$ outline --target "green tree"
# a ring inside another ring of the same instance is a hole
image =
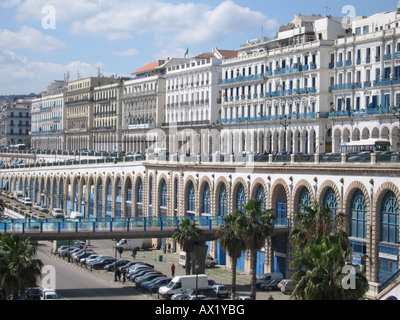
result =
[[[190,275],[191,263],[191,253],[194,249],[196,244],[198,244],[203,238],[203,232],[197,225],[196,221],[193,221],[189,218],[185,218],[180,224],[179,228],[174,230],[172,236],[173,239],[178,242],[182,250],[186,252],[186,262],[185,267],[186,275]]]
[[[225,224],[217,231],[216,236],[222,248],[226,250],[228,254],[231,259],[232,267],[232,288],[231,292],[232,300],[234,300],[236,293],[236,279],[237,259],[241,257],[242,252],[246,249],[246,244],[242,237],[238,236],[237,232],[238,224],[237,226],[238,219],[241,215],[241,212],[237,211],[229,215],[228,215],[223,218]]]
[[[0,219],[4,218],[5,203],[4,202],[1,198],[0,200]]]
[[[263,210],[263,199],[251,199],[244,207],[244,212],[238,218],[238,235],[243,238],[246,244],[246,248],[250,251],[251,284],[251,291],[250,296],[252,300],[256,300],[256,284],[257,252],[264,246],[266,241],[272,234],[274,229],[273,225],[274,215],[272,214],[272,210]]]
[[[12,293],[16,299],[19,293],[23,295],[26,288],[36,286],[37,280],[41,275],[43,264],[41,260],[35,259],[37,247],[30,245],[30,239],[26,236],[21,238],[16,235],[10,235],[6,233],[2,233],[0,240],[0,286],[5,290],[6,296]]]
[[[290,237],[290,240],[294,248],[294,260],[292,264],[293,268],[297,270],[292,278],[297,283],[292,295],[298,299],[311,300],[338,300],[361,299],[368,290],[368,282],[366,278],[362,273],[355,269],[353,275],[355,287],[349,288],[342,283],[349,274],[342,271],[347,262],[351,260],[352,251],[347,233],[343,231],[346,219],[344,215],[340,213],[334,216],[331,209],[327,206],[323,207],[314,200],[311,207],[303,206],[303,210],[296,215],[295,224],[295,228]]]

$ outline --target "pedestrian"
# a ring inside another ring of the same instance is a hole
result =
[[[126,272],[127,272],[125,268],[124,268],[122,272],[123,280],[123,284],[125,284],[126,278]]]
[[[136,254],[136,249],[132,249],[132,255],[131,255],[134,260],[135,260]]]
[[[171,266],[171,272],[173,278],[175,274],[175,267],[174,262]]]
[[[168,247],[168,252],[171,253],[171,245],[169,242]]]
[[[120,281],[121,279],[121,272],[119,268],[116,268],[116,271],[117,281]]]

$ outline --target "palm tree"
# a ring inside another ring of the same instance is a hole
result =
[[[241,211],[236,211],[230,215],[225,216],[222,220],[226,223],[217,231],[216,236],[222,248],[226,250],[231,259],[232,267],[232,284],[231,295],[233,301],[236,294],[236,279],[237,259],[241,257],[242,252],[246,249],[246,244],[242,238],[238,236],[237,231],[237,221],[241,214]]]
[[[332,211],[328,206],[324,207],[320,205],[314,200],[311,207],[303,206],[303,212],[297,214],[295,221],[296,226],[290,237],[290,241],[294,247],[294,260],[292,264],[293,268],[297,270],[292,278],[296,284],[295,290],[293,291],[292,296],[300,299],[323,300],[361,299],[368,290],[368,283],[366,277],[358,271],[355,272],[356,289],[345,289],[342,285],[342,281],[347,274],[342,272],[343,268],[351,258],[352,253],[349,240],[347,233],[342,230],[345,223],[345,216],[342,214],[332,215]]]
[[[246,244],[246,248],[250,251],[251,284],[251,291],[250,296],[252,300],[256,300],[256,283],[257,253],[265,244],[267,238],[269,238],[272,234],[274,229],[273,224],[274,217],[272,214],[272,210],[263,210],[263,199],[251,199],[244,207],[245,212],[238,217],[238,235],[242,237]]]
[[[352,254],[348,239],[343,232],[330,236],[315,236],[304,248],[303,254],[296,259],[297,266],[302,266],[292,277],[296,284],[292,297],[305,300],[358,300],[364,297],[369,288],[367,279],[363,274],[354,268],[355,273],[351,274],[355,281],[355,288],[348,288],[343,285],[344,278],[349,274],[342,272],[347,260],[348,262]]]
[[[180,244],[182,250],[186,252],[186,261],[185,265],[186,275],[190,275],[191,261],[191,257],[190,253],[194,250],[196,244],[203,239],[203,231],[198,228],[196,221],[193,221],[189,218],[185,218],[181,223],[179,227],[173,231],[172,238]]]
[[[1,198],[0,201],[0,218],[1,220],[4,216],[5,203],[4,202]]]
[[[37,280],[41,275],[43,264],[41,260],[35,259],[37,247],[30,245],[30,240],[26,235],[22,238],[16,235],[10,235],[6,233],[3,233],[0,239],[0,286],[6,291],[6,296],[13,292],[14,296],[14,299],[17,299],[19,293],[23,294],[26,288],[36,286]]]

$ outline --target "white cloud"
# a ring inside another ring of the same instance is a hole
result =
[[[133,49],[123,50],[125,51],[120,51],[118,52],[114,51],[113,54],[117,56],[134,56],[139,54],[139,51],[137,49],[131,48]]]
[[[5,0],[0,2],[0,7],[7,8],[11,8],[17,6],[19,3],[20,5],[20,0]]]
[[[79,61],[72,61],[65,65],[55,63],[39,61],[30,61],[25,57],[9,50],[0,50],[0,74],[7,74],[7,77],[0,77],[0,86],[1,90],[0,94],[24,94],[33,92],[38,93],[49,85],[53,81],[57,79],[63,79],[65,74],[69,72],[71,76],[71,80],[75,80],[78,70],[82,77],[96,76],[99,68],[104,69],[104,65],[100,63],[92,64]]]
[[[235,32],[244,32],[249,30],[260,29],[262,25],[268,29],[278,26],[274,19],[268,19],[264,14],[236,4],[230,0],[224,1],[214,8],[200,3],[182,3],[176,5],[155,0],[146,1],[114,1],[114,6],[102,11],[83,20],[77,20],[72,23],[71,29],[74,35],[88,34],[105,35],[110,39],[110,34],[119,34],[124,33],[125,38],[128,34],[136,33],[140,34],[153,31],[156,35],[167,35],[168,41],[177,41],[187,43],[200,43],[218,41],[222,40],[229,35]]]
[[[19,32],[15,32],[5,29],[0,29],[0,42],[3,48],[14,50],[30,50],[40,52],[50,52],[58,50],[64,48],[64,43],[61,41],[51,36],[45,35],[39,31],[35,29],[30,27],[22,26]]]

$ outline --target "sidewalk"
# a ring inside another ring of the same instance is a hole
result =
[[[176,267],[175,272],[175,276],[180,275],[185,275],[185,269],[179,265],[179,253],[165,253],[161,250],[152,250],[148,251],[139,251],[136,256],[135,260],[131,257],[131,251],[126,251],[122,253],[121,259],[144,262],[154,265],[155,269],[158,270],[167,276],[171,278],[171,270],[170,268],[173,262]],[[207,268],[206,273],[209,279],[214,280],[218,283],[226,285],[230,291],[232,279],[232,271],[225,268],[225,266],[218,266],[214,268]],[[250,275],[245,274],[237,270],[236,285],[237,283],[237,295],[250,295],[250,283],[251,279]],[[268,300],[271,296],[275,300],[290,300],[290,295],[285,295],[279,291],[265,291],[258,288],[256,296],[256,300]],[[114,253],[110,247],[110,250],[106,250],[105,254],[114,256]],[[110,273],[110,278],[114,276]]]

